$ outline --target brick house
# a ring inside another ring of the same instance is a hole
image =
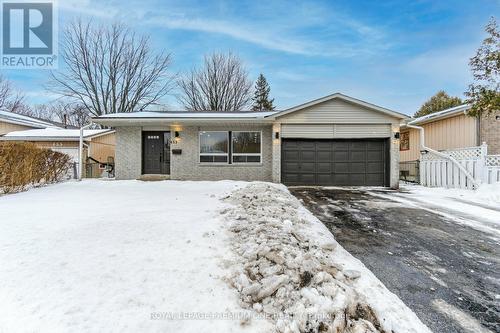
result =
[[[141,112],[108,114],[92,119],[96,123],[114,128],[116,132],[115,170],[117,179],[135,179],[152,174],[168,175],[164,178],[186,180],[219,180],[223,179],[273,181],[293,185],[369,185],[397,187],[399,172],[399,126],[405,115],[340,93],[336,93],[282,111],[262,112]]]

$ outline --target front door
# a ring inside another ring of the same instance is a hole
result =
[[[149,131],[147,132],[143,132],[143,174],[170,174],[170,132]]]

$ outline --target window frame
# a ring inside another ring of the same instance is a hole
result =
[[[210,130],[204,131],[200,130],[199,132],[198,143],[198,162],[201,164],[213,165],[217,164],[224,165],[229,164],[231,147],[230,146],[231,142],[230,134],[229,136],[229,131],[223,131],[219,130],[211,131]],[[228,152],[226,153],[202,153],[201,150],[201,137],[202,133],[225,133],[226,135],[228,147]],[[201,161],[201,156],[226,156],[228,161],[224,162],[205,162]]]
[[[262,164],[262,150],[263,146],[262,137],[262,130],[239,130],[237,131],[231,131],[231,137],[230,135],[231,145],[230,149],[231,153],[231,164],[246,165],[244,164],[251,165]],[[259,133],[260,139],[260,153],[234,153],[233,151],[234,147],[233,142],[233,133]],[[234,160],[234,156],[259,156],[259,162],[235,162]]]

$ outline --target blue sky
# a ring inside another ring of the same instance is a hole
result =
[[[440,89],[461,97],[471,79],[467,63],[485,36],[483,30],[490,17],[500,14],[499,0],[449,1],[442,0],[396,1],[209,1],[195,0],[180,1],[116,0],[59,0],[59,29],[72,20],[79,17],[105,23],[118,21],[126,24],[139,33],[150,35],[154,48],[171,53],[173,57],[172,72],[181,73],[201,63],[204,54],[216,51],[231,51],[239,55],[246,65],[253,80],[262,72],[271,84],[271,92],[279,109],[285,108],[335,92],[341,92],[407,114],[413,114],[426,99]],[[44,89],[48,75],[46,70],[10,70],[2,72],[26,93],[28,101],[34,103],[49,102],[56,97]],[[174,96],[167,96],[164,101],[172,109],[180,108]]]

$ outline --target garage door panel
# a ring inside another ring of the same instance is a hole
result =
[[[349,152],[347,151],[335,151],[334,154],[334,161],[337,162],[348,161],[349,159]]]
[[[314,141],[302,141],[299,146],[301,150],[313,150],[315,149],[315,145]]]
[[[300,184],[300,181],[299,174],[288,173],[284,173],[286,174],[283,174],[283,182],[286,184],[291,184],[295,185]]]
[[[341,185],[345,186],[346,185],[350,185],[349,182],[349,174],[343,174],[335,173],[337,174],[333,174],[333,184],[337,185]]]
[[[383,161],[384,157],[383,151],[368,151],[367,154],[367,160],[370,161]]]
[[[300,171],[303,172],[308,172],[312,173],[315,172],[315,163],[313,162],[302,162],[301,164]]]
[[[284,151],[283,154],[284,159],[287,161],[298,161],[300,160],[299,153],[298,151]]]
[[[347,141],[334,141],[333,144],[334,150],[337,151],[343,151],[341,150],[347,151],[349,148],[349,142]]]
[[[330,173],[333,171],[332,167],[332,163],[328,162],[321,162],[317,163],[317,170],[315,170],[319,173]]]
[[[384,174],[382,173],[373,173],[371,174],[367,174],[367,185],[372,186],[381,186],[380,184],[382,183],[383,185],[384,178]]]
[[[384,147],[384,142],[382,141],[367,141],[367,149],[370,150],[378,150],[383,151]]]
[[[300,167],[300,163],[296,162],[286,162],[282,164],[283,166],[283,171],[286,172],[295,173],[299,173]]]
[[[362,162],[363,163],[350,163],[350,166],[349,171],[352,173],[366,173],[366,163]]]
[[[367,163],[368,169],[367,171],[370,172],[383,173],[384,169],[384,165],[382,163],[376,162],[369,162]]]
[[[283,141],[282,147],[286,150],[287,149],[297,149],[299,145],[300,142],[298,141]]]
[[[334,163],[334,173],[348,173],[349,171],[349,164],[348,162],[344,162],[342,163]]]
[[[366,185],[366,180],[364,172],[363,174],[350,174],[349,185],[360,186]]]
[[[302,152],[301,150],[300,156],[302,161],[307,160],[314,161],[315,159],[315,155],[316,155],[315,151],[307,151],[303,150]]]
[[[349,149],[352,150],[362,150],[362,151],[366,150],[366,142],[362,141],[353,141],[349,143]]]
[[[352,161],[366,161],[366,155],[365,151],[351,151],[349,160]]]
[[[389,154],[386,153],[387,145],[386,139],[290,139],[284,138],[282,148],[282,179],[285,184],[294,185],[314,185],[365,186],[370,185],[383,186],[387,183],[386,170]]]
[[[320,162],[324,162],[328,161],[328,162],[332,161],[332,159],[333,153],[330,151],[317,151],[316,156],[317,160]]]
[[[328,185],[334,184],[333,183],[331,177],[332,179],[332,177],[330,173],[326,174],[317,174],[317,184]]]
[[[301,175],[300,182],[304,184],[314,184],[316,183],[315,178],[315,174],[311,173],[304,173],[302,174]]]
[[[316,146],[316,150],[322,150],[331,151],[332,149],[332,142],[327,140],[325,141],[321,141],[317,142]]]

